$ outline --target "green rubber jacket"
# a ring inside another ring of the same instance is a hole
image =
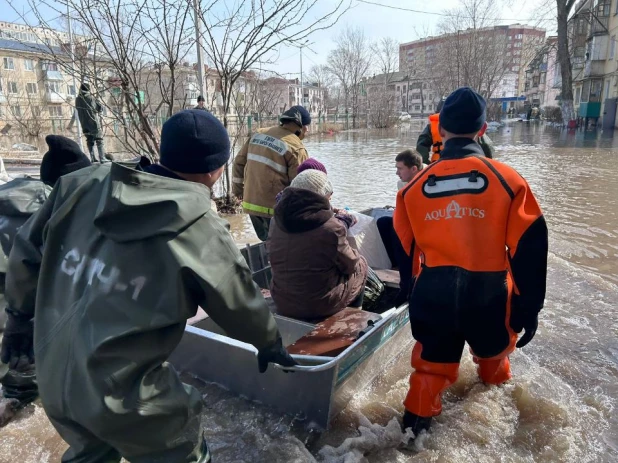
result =
[[[224,222],[210,209],[210,189],[200,184],[158,176],[113,164],[86,168],[60,178],[45,205],[19,230],[9,260],[6,297],[11,310],[25,316],[34,316],[34,347],[40,395],[47,414],[52,418],[68,418],[86,428],[102,439],[112,441],[124,438],[149,415],[151,424],[175,437],[182,428],[188,416],[199,409],[200,396],[194,389],[181,383],[175,371],[165,361],[180,341],[188,318],[194,316],[199,304],[229,336],[261,348],[273,344],[279,335],[275,322]],[[195,353],[206,356],[216,352]]]

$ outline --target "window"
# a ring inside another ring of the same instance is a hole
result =
[[[24,62],[24,69],[27,71],[34,71],[35,69],[34,60],[30,59],[25,59]]]
[[[75,96],[76,96],[76,89],[74,85],[68,85],[67,87],[67,91],[68,95]]]
[[[21,117],[21,107],[19,106],[11,106],[11,113],[12,113],[14,117]]]
[[[18,92],[17,82],[8,82],[8,92],[11,94],[17,94]]]
[[[26,88],[27,93],[30,94],[36,94],[37,92],[37,84],[35,83],[27,83]]]
[[[41,110],[39,106],[32,106],[31,108],[31,112],[33,117],[39,117],[41,114]]]
[[[521,48],[522,47],[522,43],[520,42],[516,42],[514,46],[517,48]]]
[[[418,111],[420,110],[420,105],[415,105],[414,108],[417,112]]]
[[[58,82],[52,82],[54,81],[50,82],[49,81],[46,85],[46,88],[47,92],[51,92],[58,93],[60,92],[60,87]]]
[[[515,39],[519,40],[523,39],[523,34],[517,34],[515,37]]]
[[[546,81],[546,73],[542,73],[540,76],[540,84],[544,84]]]
[[[513,53],[514,56],[518,56],[521,55],[521,50],[515,50]]]
[[[58,67],[57,63],[47,61],[42,64],[42,69],[45,71],[58,71]]]
[[[610,46],[610,54],[609,58],[610,60],[614,59],[615,51],[616,36],[615,35],[611,37]]]
[[[576,87],[575,98],[575,104],[578,105],[579,105],[580,101],[581,89],[579,86],[577,89]]]
[[[48,107],[49,113],[51,117],[62,117],[62,108],[60,105],[56,105],[54,106],[50,106]]]
[[[4,69],[7,70],[14,70],[14,62],[13,58],[8,57],[4,57],[3,59]]]
[[[609,98],[610,86],[610,80],[607,80],[605,84],[605,99],[607,99]]]
[[[518,72],[519,70],[519,66],[513,66],[512,69],[513,72]]]

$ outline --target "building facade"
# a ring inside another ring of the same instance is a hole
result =
[[[512,24],[472,30],[470,29],[400,44],[399,49],[399,69],[404,70],[417,79],[427,82],[437,91],[439,86],[432,78],[433,70],[442,65],[444,61],[449,61],[449,51],[444,48],[478,36],[483,37],[486,43],[493,43],[498,56],[494,58],[494,62],[499,61],[499,68],[494,71],[500,78],[488,92],[493,98],[521,96],[524,92],[526,65],[531,58],[530,54],[545,40],[545,30],[520,24]],[[456,88],[445,88],[443,93],[449,93]],[[476,89],[482,91],[485,89]]]
[[[540,47],[526,68],[525,94],[527,105],[540,108],[553,107],[559,105],[561,78],[559,66],[557,62],[557,36],[550,36],[544,45]]]

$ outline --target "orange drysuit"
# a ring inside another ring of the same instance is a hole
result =
[[[425,169],[398,193],[394,219],[394,227],[406,251],[414,256],[413,287],[410,297],[410,318],[413,336],[417,341],[412,354],[413,372],[410,379],[410,389],[404,403],[408,411],[421,417],[431,417],[441,413],[441,393],[457,379],[460,359],[466,342],[470,345],[482,381],[492,384],[500,384],[511,377],[508,355],[514,350],[518,331],[522,330],[521,320],[537,316],[543,305],[545,294],[548,244],[546,223],[538,204],[527,183],[515,170],[497,161],[485,158],[481,147],[471,139],[455,138],[447,141],[438,160]]]

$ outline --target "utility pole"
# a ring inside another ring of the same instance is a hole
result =
[[[74,106],[74,112],[73,116],[76,123],[77,133],[77,140],[81,151],[83,152],[83,145],[81,129],[81,125],[78,114],[76,104],[76,98],[78,94],[78,90],[75,75],[75,64],[74,47],[72,29],[72,25],[70,13],[70,8],[67,2],[67,15],[68,25],[69,39],[70,51],[72,66],[72,72],[73,76],[72,80],[75,93]]]
[[[204,65],[202,52],[203,50],[202,43],[201,20],[199,12],[200,8],[199,0],[193,0],[195,24],[196,35],[197,55],[198,77],[198,86],[199,94],[207,101],[207,96],[204,90]]]
[[[300,50],[300,105],[305,108],[305,93],[303,87],[303,49],[301,45]]]

